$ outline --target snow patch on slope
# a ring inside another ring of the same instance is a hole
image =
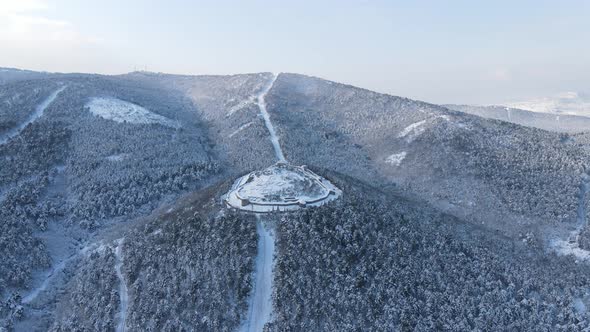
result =
[[[250,105],[255,103],[256,99],[256,96],[250,96],[250,97],[246,99],[231,107],[225,117],[229,117],[238,111],[239,111],[245,108]]]
[[[121,153],[123,154],[119,154],[111,155],[107,156],[106,159],[111,162],[118,162],[123,160],[127,158],[129,155],[125,153]]]
[[[114,98],[92,98],[86,105],[92,114],[99,116],[105,119],[114,121],[119,123],[146,124],[159,124],[174,128],[180,127],[179,123],[152,112],[143,107],[129,102]]]
[[[390,164],[394,166],[400,166],[402,161],[404,160],[407,154],[407,152],[403,151],[402,152],[390,155],[385,160],[385,162]]]
[[[241,126],[236,130],[229,135],[228,137],[230,138],[234,136],[243,130],[251,126],[255,122],[249,122]]]
[[[573,301],[573,305],[575,310],[580,314],[583,314],[587,312],[587,308],[582,298],[575,298]]]
[[[411,134],[415,136],[419,135],[420,134],[425,130],[423,127],[426,122],[426,120],[422,120],[411,124],[403,129],[398,135],[398,138],[404,138]]]
[[[427,123],[430,121],[434,121],[437,119],[442,119],[445,121],[450,122],[452,117],[442,114],[444,115],[437,115],[431,118],[419,121],[411,124],[406,127],[398,134],[398,138],[405,138],[408,143],[410,143],[416,139],[419,136],[426,131],[427,127]]]
[[[554,239],[551,243],[551,247],[555,250],[558,255],[567,256],[573,256],[582,261],[590,261],[590,251],[580,248],[577,239],[578,234],[579,236],[579,231],[575,231],[570,234],[569,240]]]
[[[572,255],[582,261],[590,261],[590,251],[579,247],[579,237],[582,230],[587,227],[586,212],[586,205],[585,207],[586,198],[590,185],[590,176],[584,173],[581,178],[577,216],[577,228],[571,232],[567,240],[555,239],[551,241],[550,246],[560,255]]]

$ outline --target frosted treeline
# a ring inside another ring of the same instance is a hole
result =
[[[235,331],[246,313],[257,241],[254,218],[230,213],[213,217],[202,211],[209,210],[212,197],[209,193],[191,197],[182,205],[176,207],[158,217],[151,219],[126,236],[123,248],[124,262],[123,273],[127,282],[130,295],[126,321],[127,330],[134,331],[144,330],[165,331],[193,330],[200,331]],[[108,249],[103,252],[90,255],[90,263],[85,263],[70,282],[67,295],[58,306],[60,313],[54,326],[56,331],[65,331],[78,326],[86,326],[90,329],[110,329],[116,321],[119,305],[119,297],[116,289],[117,281],[114,275],[114,260],[112,251]],[[97,271],[94,276],[88,271]]]
[[[267,97],[268,108],[283,143],[287,158],[298,164],[308,164],[339,171],[380,187],[395,187],[406,192],[410,192],[434,204],[467,213],[480,222],[503,219],[502,215],[511,215],[514,220],[525,217],[548,223],[559,221],[575,221],[581,177],[590,160],[590,152],[569,135],[549,132],[455,112],[438,106],[398,97],[384,95],[349,86],[295,74],[282,74]],[[403,151],[405,155],[398,165],[392,165],[388,158]]]
[[[413,204],[401,197],[380,194],[347,185],[343,201],[314,209],[306,210],[282,217],[278,232],[278,248],[274,297],[275,319],[270,331],[356,331],[360,330],[375,331],[406,330],[410,331],[457,330],[583,331],[589,323],[582,301],[586,295],[590,272],[588,266],[575,264],[573,259],[563,259],[536,249],[534,244],[517,243],[434,211],[430,207]]]
[[[588,327],[588,266],[568,257],[555,257],[546,246],[547,230],[568,232],[576,223],[581,203],[588,209],[589,195],[580,203],[580,184],[589,164],[589,134],[560,134],[464,114],[433,105],[294,74],[281,74],[266,97],[267,108],[287,159],[296,165],[305,164],[343,189],[342,201],[278,217],[272,331],[494,330],[577,331]],[[39,103],[61,85],[68,85],[40,116],[0,148],[0,329],[113,330],[121,323],[121,279],[128,290],[124,322],[128,330],[162,330],[235,331],[246,314],[257,243],[254,218],[224,209],[219,200],[237,176],[272,165],[275,159],[269,135],[254,99],[271,77],[268,73],[225,76],[186,76],[140,73],[117,76],[81,75],[43,75],[49,79],[27,81],[28,73],[19,73],[0,87],[0,134],[23,123]],[[91,113],[86,105],[94,98],[123,101],[176,124],[117,122]],[[56,257],[56,233],[71,240],[68,263],[35,301],[24,303],[22,297],[38,286],[41,278],[65,257]],[[580,232],[579,246],[589,248],[590,230],[586,225]],[[82,255],[79,248],[93,248]],[[171,210],[166,205],[179,200]],[[115,240],[125,238],[118,248]]]
[[[99,229],[104,222],[114,217],[133,218],[150,211],[165,199],[169,200],[197,187],[205,180],[219,171],[219,166],[210,155],[207,135],[191,102],[177,94],[167,93],[121,79],[74,75],[51,81],[26,81],[0,86],[0,102],[13,99],[14,107],[0,109],[15,116],[2,118],[2,126],[10,128],[24,119],[60,84],[69,85],[45,111],[43,115],[25,127],[19,134],[0,146],[0,257],[0,318],[6,318],[3,324],[10,326],[16,309],[8,307],[10,296],[35,287],[31,275],[43,272],[53,264],[46,247],[37,237],[52,222],[70,229],[74,225],[89,229]],[[110,96],[142,105],[149,105],[150,110],[168,118],[183,122],[182,128],[172,128],[155,124],[133,124],[110,121],[91,114],[84,106],[92,97]],[[10,97],[15,90],[22,96]]]

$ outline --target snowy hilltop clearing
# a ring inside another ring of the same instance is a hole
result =
[[[228,206],[243,210],[261,213],[276,211],[290,211],[309,206],[319,206],[336,199],[340,196],[341,190],[325,179],[309,170],[304,166],[294,166],[280,162],[264,170],[252,172],[236,180],[231,190],[226,194],[225,199]]]
[[[162,116],[154,113],[143,107],[129,102],[114,98],[104,98],[92,98],[86,105],[91,113],[106,119],[121,123],[125,122],[135,124],[159,124],[177,129],[180,125],[179,123]]]

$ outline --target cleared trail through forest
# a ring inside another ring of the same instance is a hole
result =
[[[580,231],[587,225],[586,212],[586,199],[588,192],[588,188],[590,184],[590,177],[588,174],[584,173],[581,180],[580,187],[579,202],[577,214],[578,227]]]
[[[79,254],[74,254],[61,261],[52,268],[47,275],[43,281],[40,286],[34,289],[22,299],[22,304],[27,304],[31,302],[39,296],[42,292],[46,290],[49,285],[55,278],[59,273],[63,271],[69,262],[76,258]]]
[[[115,251],[116,262],[115,266],[116,274],[119,280],[119,291],[120,303],[118,317],[118,321],[116,329],[117,332],[122,332],[126,330],[125,326],[126,322],[127,311],[128,301],[128,291],[126,283],[125,278],[122,272],[123,258],[122,248],[123,246],[124,238],[120,238],[122,239],[117,240],[117,245]]]
[[[273,282],[272,278],[274,251],[275,253],[275,235],[271,225],[263,220],[264,216],[256,215],[257,221],[258,245],[258,251],[255,263],[254,282],[252,292],[250,296],[248,312],[246,318],[242,325],[240,331],[245,332],[262,332],[265,324],[270,321],[272,310],[272,286]]]
[[[265,98],[268,93],[273,87],[278,75],[274,74],[273,73],[273,77],[267,85],[256,98],[257,104],[264,119],[267,128],[270,134],[271,142],[272,142],[276,157],[280,162],[286,162],[279,140],[273,125],[271,121],[270,116],[267,110]]]
[[[581,178],[578,207],[577,212],[577,226],[575,230],[571,232],[569,236],[566,240],[558,239],[552,241],[551,245],[560,255],[572,255],[581,260],[586,261],[590,261],[590,251],[580,248],[579,241],[580,233],[587,227],[586,208],[586,200],[590,183],[590,175],[584,173]]]
[[[22,302],[24,304],[28,304],[35,300],[39,295],[45,291],[56,277],[66,268],[69,263],[90,251],[97,249],[101,244],[100,242],[88,245],[84,247],[77,252],[60,261],[59,263],[52,267],[43,281],[39,286],[31,290],[27,295],[23,297]]]
[[[20,133],[26,126],[35,121],[42,116],[45,110],[56,98],[67,86],[62,86],[51,94],[41,103],[36,107],[35,111],[30,115],[28,119],[1,137],[0,138],[0,145],[7,143],[10,139],[14,137],[19,135]]]

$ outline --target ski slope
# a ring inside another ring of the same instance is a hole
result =
[[[46,109],[57,97],[67,86],[62,86],[49,95],[44,101],[37,106],[35,110],[27,120],[20,125],[1,137],[0,138],[0,145],[7,143],[11,138],[18,136],[23,129],[28,125],[36,120],[41,117]]]

